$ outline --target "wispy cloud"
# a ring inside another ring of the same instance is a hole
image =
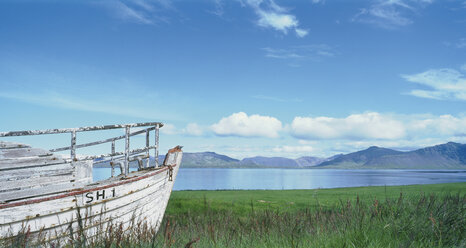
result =
[[[148,1],[138,0],[121,1],[119,0],[113,0],[111,1],[105,1],[98,3],[110,10],[113,15],[117,18],[126,22],[131,22],[139,24],[152,25],[160,21],[165,22],[168,20],[164,17],[160,16],[160,9],[173,9],[171,2],[168,0]]]
[[[163,129],[161,129],[162,132],[167,135],[176,135],[197,136],[202,136],[207,132],[205,131],[209,131],[207,127],[201,126],[196,123],[188,123],[185,128],[180,129],[176,128],[176,126],[170,123],[166,123],[168,124],[165,124]]]
[[[455,44],[456,47],[459,48],[466,48],[466,38],[462,38],[458,40]]]
[[[281,32],[287,34],[290,30],[295,31],[296,35],[301,38],[306,36],[308,34],[308,30],[299,27],[299,22],[295,15],[289,14],[287,9],[277,4],[272,0],[246,0],[242,5],[251,7],[258,16],[257,25],[266,28],[271,28]]]
[[[209,10],[208,12],[220,17],[222,17],[224,14],[224,9],[223,4],[224,4],[222,0],[213,0],[214,2],[214,8],[213,10]]]
[[[311,146],[307,145],[299,146],[293,146],[286,145],[282,146],[277,146],[273,148],[273,151],[279,153],[310,153],[315,151],[315,149]]]
[[[293,65],[299,65],[300,62],[307,60],[318,61],[324,58],[334,57],[337,53],[335,49],[328,45],[324,44],[312,44],[308,45],[294,46],[283,49],[279,49],[267,47],[261,49],[265,52],[265,56],[269,58],[276,59],[291,60],[293,63]]]
[[[461,70],[466,72],[466,64],[463,64],[460,68]]]
[[[186,127],[182,130],[183,133],[192,136],[202,136],[205,132],[205,128],[201,126],[196,123],[188,123]]]
[[[304,102],[302,101],[304,100],[295,98],[291,99],[288,99],[276,97],[271,96],[259,95],[254,95],[253,98],[263,100],[278,102]]]
[[[409,75],[401,75],[404,79],[410,82],[418,84],[429,88],[428,90],[420,89],[412,90],[409,94],[417,97],[434,99],[441,100],[461,100],[466,101],[466,77],[460,72],[454,69],[445,68],[443,69],[432,69],[421,73]]]
[[[434,1],[424,0],[413,0],[409,1],[401,0],[379,0],[367,8],[361,9],[352,19],[352,21],[357,22],[366,23],[377,26],[383,28],[389,29],[393,29],[409,25],[413,23],[411,16],[418,13],[418,9],[423,7],[432,3]]]
[[[263,49],[266,53],[266,55],[265,56],[270,58],[285,59],[290,59],[303,58],[304,56],[299,54],[293,49],[275,49],[268,47],[263,48]]]
[[[150,119],[178,119],[173,115],[155,111],[151,106],[145,105],[141,101],[148,100],[143,96],[136,98],[131,98],[127,96],[123,97],[119,97],[115,96],[111,98],[98,97],[94,98],[84,98],[71,94],[67,94],[54,91],[37,91],[33,92],[15,91],[2,91],[0,94],[0,98],[9,99],[48,107],[73,110],[82,111],[102,113],[114,115]],[[117,100],[118,99],[126,99],[125,101]],[[146,97],[152,99],[155,97]]]
[[[445,41],[444,44],[445,46],[455,48],[461,49],[466,48],[466,38],[461,38],[457,40],[452,42],[450,41]]]

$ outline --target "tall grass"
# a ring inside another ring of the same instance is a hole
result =
[[[465,229],[466,225],[466,197],[459,194],[439,196],[422,194],[417,197],[406,198],[401,194],[397,199],[362,201],[357,197],[352,200],[342,201],[337,205],[329,207],[321,207],[316,210],[304,209],[292,212],[284,212],[269,210],[256,211],[252,202],[249,216],[239,216],[230,211],[214,211],[206,204],[205,211],[195,214],[186,213],[180,216],[167,216],[165,221],[170,222],[171,243],[172,247],[181,247],[193,238],[200,237],[196,247],[466,247]],[[163,237],[158,237],[160,247],[166,247],[163,242]]]
[[[349,199],[336,201],[331,205],[319,203],[311,208],[307,207],[286,211],[281,209],[257,207],[260,203],[251,199],[247,213],[237,214],[234,205],[220,209],[213,209],[208,198],[204,198],[202,209],[174,214],[167,214],[158,233],[152,228],[142,223],[136,223],[125,233],[118,224],[109,226],[96,238],[82,237],[82,232],[74,230],[67,242],[60,245],[70,247],[267,247],[466,247],[466,195],[458,193],[454,194],[428,194],[422,193],[406,195],[400,193],[398,197],[380,200],[376,197],[370,198],[362,198],[357,195]],[[26,247],[33,243],[27,239],[27,232],[2,245],[12,247]]]

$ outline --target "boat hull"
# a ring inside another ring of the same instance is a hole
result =
[[[148,169],[113,178],[55,195],[2,204],[0,204],[0,239],[5,240],[21,234],[28,234],[29,237],[50,242],[54,240],[61,241],[72,238],[69,233],[78,232],[88,238],[99,237],[99,232],[104,232],[111,225],[116,225],[124,230],[128,230],[135,224],[146,224],[158,231],[180,166],[182,155],[182,151],[166,154],[171,157],[171,162],[159,168]]]

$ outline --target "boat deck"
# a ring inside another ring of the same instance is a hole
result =
[[[68,161],[61,156],[39,148],[33,148],[28,145],[17,143],[0,141],[0,203],[3,203],[54,194],[76,188],[82,187],[92,182],[92,161]]]

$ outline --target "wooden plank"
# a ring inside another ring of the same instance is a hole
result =
[[[28,178],[21,180],[10,180],[0,181],[0,192],[5,192],[14,189],[27,189],[32,187],[36,187],[45,186],[51,184],[63,182],[69,182],[76,179],[73,173],[65,175],[60,174],[58,175],[54,175],[50,176],[50,175],[36,177]]]
[[[15,169],[29,168],[46,166],[50,165],[63,164],[67,162],[63,159],[57,156],[47,156],[45,157],[25,157],[14,159],[10,158],[6,159],[1,159],[0,162],[0,170],[1,172],[10,170]]]
[[[17,148],[30,147],[30,146],[25,144],[13,142],[0,141],[0,150],[4,149]]]
[[[38,148],[24,147],[20,147],[22,148],[17,148],[1,149],[0,152],[0,156],[2,156],[2,159],[9,159],[7,158],[13,159],[25,157],[39,157],[48,156],[52,155],[52,153],[43,149]]]
[[[84,185],[86,183],[89,181],[86,179],[80,179],[82,180],[77,180],[73,182],[68,182],[58,183],[51,185],[47,185],[39,187],[31,188],[23,190],[19,189],[20,190],[12,190],[5,192],[0,192],[0,197],[1,201],[5,202],[32,197],[37,197],[49,195],[60,192],[64,192]]]
[[[52,165],[44,166],[42,167],[24,168],[13,170],[4,171],[0,171],[0,181],[13,180],[19,180],[27,178],[41,177],[47,176],[62,175],[72,173],[75,171],[75,168],[69,164],[56,164]]]

